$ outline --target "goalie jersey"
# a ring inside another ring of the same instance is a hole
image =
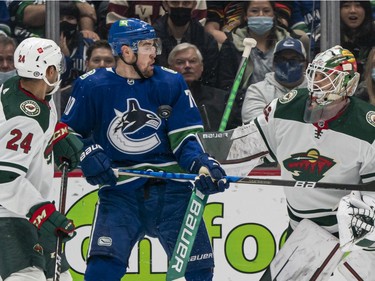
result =
[[[91,139],[91,143],[99,144],[111,160],[114,167],[141,169],[152,169],[157,171],[178,172],[183,172],[188,170],[194,158],[201,154],[203,149],[196,139],[195,133],[204,130],[198,109],[182,76],[176,72],[166,68],[154,66],[154,75],[146,79],[130,79],[117,75],[114,69],[110,68],[95,69],[77,79],[71,96],[61,120],[81,136],[87,145],[87,139]],[[136,179],[120,178],[119,185]],[[135,186],[139,186],[144,179],[139,179]]]
[[[354,97],[350,97],[350,103],[344,112],[328,121],[316,123],[306,123],[303,119],[306,104],[309,94],[307,89],[298,89],[290,92],[282,97],[271,102],[264,110],[264,114],[260,116],[254,121],[264,140],[273,159],[280,164],[282,178],[286,180],[325,182],[355,184],[375,181],[375,107]],[[289,216],[293,230],[304,217],[310,219],[322,226],[332,233],[338,232],[336,213],[339,201],[344,196],[350,193],[349,191],[312,189],[285,188]]]
[[[40,100],[28,92],[20,88],[19,83],[20,78],[17,76],[6,81],[0,88],[1,95],[0,114],[0,203],[0,217],[25,217],[31,207],[42,202],[46,201],[53,196],[52,184],[54,172],[51,143],[57,119],[57,114],[53,99],[48,100]]]

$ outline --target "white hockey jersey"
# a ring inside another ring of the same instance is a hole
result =
[[[7,81],[0,88],[1,98],[0,109],[0,204],[0,217],[25,217],[31,207],[39,203],[47,201],[52,197],[52,184],[54,171],[51,141],[57,119],[57,115],[53,99],[46,101],[39,100],[29,93],[19,88],[19,77],[14,77]]]
[[[254,121],[264,140],[269,149],[271,155],[280,165],[282,178],[286,180],[294,180],[354,184],[375,181],[375,107],[356,98],[350,98],[350,102],[346,110],[340,115],[326,122],[321,122],[314,124],[306,123],[303,119],[306,102],[308,98],[308,93],[307,89],[294,90],[280,98],[273,101],[265,108],[264,113]],[[312,220],[332,233],[338,232],[336,212],[340,199],[349,193],[349,191],[313,189],[303,189],[285,188],[288,210],[293,230],[304,217]]]

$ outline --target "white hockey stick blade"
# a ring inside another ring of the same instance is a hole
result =
[[[245,125],[233,129],[222,132],[208,132],[198,133],[197,136],[205,151],[211,155],[222,164],[233,164],[246,162],[253,159],[262,158],[268,155],[268,150],[260,134],[255,125],[253,123]]]
[[[284,281],[288,280],[309,281],[323,281],[328,280],[340,261],[343,255],[339,247],[339,240],[331,234],[325,230],[309,220],[302,220],[271,263],[270,268],[270,276],[262,277],[259,281]]]

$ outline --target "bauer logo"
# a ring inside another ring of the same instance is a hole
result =
[[[112,238],[108,237],[99,237],[98,240],[98,242],[97,242],[99,246],[103,246],[108,247],[112,246]]]
[[[40,108],[38,104],[34,101],[30,100],[29,100],[22,102],[20,105],[20,109],[28,116],[38,116],[40,113]]]

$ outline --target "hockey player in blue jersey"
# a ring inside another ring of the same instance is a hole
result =
[[[62,119],[84,140],[86,147],[81,156],[81,167],[87,181],[93,185],[100,184],[99,199],[94,220],[85,276],[85,281],[112,281],[119,280],[125,275],[131,251],[137,241],[141,240],[145,235],[158,238],[169,258],[172,254],[178,234],[192,190],[192,184],[187,181],[178,181],[121,176],[117,179],[111,168],[142,169],[151,169],[157,171],[197,173],[201,175],[195,182],[196,187],[205,194],[210,194],[223,191],[230,185],[223,179],[225,172],[215,160],[205,153],[194,134],[204,130],[197,107],[182,76],[172,70],[154,65],[156,55],[160,50],[160,43],[150,25],[138,19],[126,19],[115,22],[111,27],[108,40],[117,56],[117,68],[95,69],[77,79],[73,92]],[[186,279],[190,281],[201,281],[212,280],[214,264],[212,250],[205,225],[201,223],[191,255],[205,257],[188,263]]]

